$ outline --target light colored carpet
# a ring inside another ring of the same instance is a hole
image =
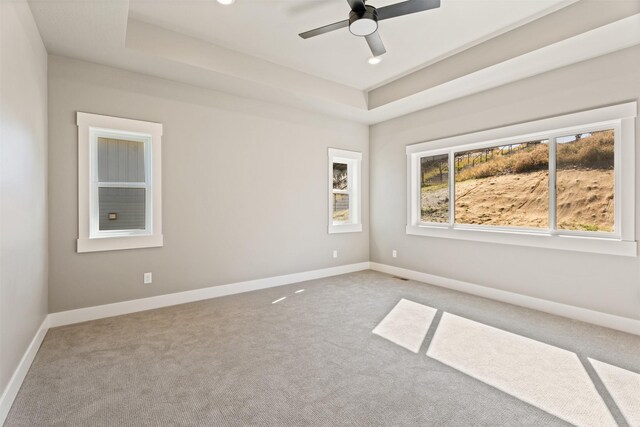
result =
[[[589,357],[635,372],[640,372],[640,337],[638,337],[412,281],[401,281],[377,272],[367,271],[346,275],[52,329],[45,338],[6,421],[6,426],[244,426],[248,425],[275,426],[567,426],[566,421],[425,355],[442,314],[447,312],[573,352],[581,358]],[[402,299],[438,309],[418,355],[371,332]],[[616,405],[603,385],[596,387],[609,408]],[[612,415],[621,425],[625,425],[619,410]]]
[[[414,302],[405,299],[401,299],[388,315],[383,319],[372,332],[416,353],[418,353],[437,310],[433,308]]]
[[[615,422],[576,354],[559,348],[444,312],[426,355],[450,366],[575,425],[599,427],[616,426]]]
[[[636,427],[640,427],[640,374],[633,372],[592,359],[589,359],[606,387],[623,414],[629,425]]]

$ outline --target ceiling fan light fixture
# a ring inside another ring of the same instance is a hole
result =
[[[219,3],[223,5],[230,5],[234,3],[236,1],[234,0],[217,0],[218,2]]]
[[[373,56],[368,59],[368,63],[371,65],[375,65],[379,64],[382,60],[382,57],[380,56]]]
[[[377,12],[375,8],[371,6],[366,6],[366,10],[362,12],[351,11],[349,18],[349,29],[351,33],[357,36],[367,36],[374,33],[378,28],[378,22]]]

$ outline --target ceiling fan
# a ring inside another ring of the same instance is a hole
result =
[[[341,21],[298,34],[304,39],[320,35],[343,28],[348,27],[351,33],[357,36],[365,37],[374,57],[378,57],[387,52],[378,31],[378,21],[415,13],[429,10],[440,7],[440,0],[408,0],[379,8],[365,4],[365,0],[347,0],[351,9],[349,15],[349,19]]]

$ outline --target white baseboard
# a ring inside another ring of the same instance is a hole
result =
[[[632,319],[587,309],[524,295],[439,276],[393,266],[372,262],[369,267],[373,270],[410,279],[479,296],[548,313],[618,330],[640,336],[640,320]]]
[[[103,305],[53,313],[49,314],[49,327],[55,327],[148,310],[235,294],[279,286],[369,269],[369,262],[358,263],[310,271],[248,281],[163,295]]]
[[[634,334],[640,335],[640,321],[532,297],[412,270],[371,262],[353,264],[242,282],[116,303],[49,314],[39,328],[0,398],[0,425],[3,424],[26,375],[49,328],[180,304],[290,284],[369,269],[492,299],[586,322]]]
[[[3,425],[5,420],[22,384],[25,377],[41,345],[48,330],[48,315],[43,321],[14,372],[10,380],[0,398],[0,426]]]

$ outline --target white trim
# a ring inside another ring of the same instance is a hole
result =
[[[77,251],[80,253],[131,249],[144,248],[163,247],[163,235],[152,235],[150,236],[130,236],[108,237],[103,237],[88,239],[77,239]]]
[[[48,321],[50,317],[46,316],[36,333],[20,361],[7,385],[4,390],[0,399],[0,426],[3,425],[14,401],[32,363],[44,339],[49,327]]]
[[[353,151],[329,148],[328,151],[328,234],[338,233],[361,232],[362,230],[361,195],[362,153]],[[337,222],[333,221],[333,197],[334,193],[349,194],[349,220],[344,222]],[[333,163],[342,163],[347,164],[348,170],[348,191],[333,190]]]
[[[50,314],[44,319],[12,376],[0,399],[0,426],[4,423],[17,394],[49,328],[62,326],[175,305],[296,283],[370,269],[376,271],[403,277],[422,282],[536,310],[614,329],[633,334],[640,335],[640,320],[632,319],[550,301],[443,277],[388,265],[372,262],[362,262],[347,265],[237,283],[104,305],[60,312]]]
[[[627,256],[637,256],[637,244],[635,240],[635,123],[637,112],[637,102],[630,102],[622,104],[493,129],[410,145],[406,146],[407,162],[407,234],[478,241]],[[454,193],[455,181],[452,164],[456,153],[472,150],[547,139],[550,149],[549,226],[544,229],[482,225],[457,224],[454,217],[455,201]],[[580,132],[592,132],[613,129],[615,137],[615,230],[611,232],[592,232],[568,230],[555,229],[556,190],[555,185],[555,138]],[[443,154],[449,154],[449,208],[450,214],[449,223],[421,223],[420,206],[420,158]]]
[[[78,140],[78,230],[77,249],[78,253],[153,247],[163,246],[162,225],[162,201],[161,158],[163,126],[157,123],[77,112]],[[146,229],[142,231],[126,231],[118,233],[97,231],[97,204],[96,200],[98,187],[95,167],[97,163],[96,137],[98,133],[123,135],[145,143],[145,160],[146,216],[145,221]]]
[[[372,270],[409,279],[490,299],[532,309],[551,314],[585,322],[633,334],[640,335],[640,320],[618,316],[610,314],[520,294],[435,275],[379,263],[371,262],[369,266]]]
[[[458,149],[466,149],[465,145],[471,145],[478,142],[487,143],[488,146],[501,144],[514,140],[536,139],[540,133],[559,133],[566,132],[568,128],[592,124],[596,125],[602,122],[608,122],[623,119],[634,119],[637,115],[637,101],[594,109],[518,124],[455,136],[432,141],[422,142],[406,146],[406,154],[410,154],[439,149],[446,149],[454,146]]]
[[[153,195],[152,186],[153,182],[152,145],[154,137],[150,134],[144,134],[100,129],[89,127],[90,161],[90,193],[89,197],[90,223],[89,239],[109,237],[147,236],[153,234]],[[145,229],[137,230],[127,230],[99,231],[99,192],[100,188],[139,188],[145,190]],[[144,152],[144,182],[100,182],[98,174],[98,138],[125,139],[142,143]],[[156,141],[155,147],[160,144]]]
[[[461,240],[469,240],[482,242],[534,247],[582,252],[635,257],[637,256],[637,241],[625,241],[609,238],[602,238],[534,232],[523,230],[508,230],[497,228],[493,230],[484,228],[476,230],[460,226],[455,228],[450,228],[434,226],[406,226],[406,234],[412,235]]]
[[[192,302],[285,285],[370,269],[368,261],[359,263],[266,278],[247,281],[163,295],[91,307],[53,313],[49,314],[49,327],[55,327],[104,318]]]
[[[575,36],[487,67],[441,84],[409,95],[399,99],[394,99],[373,105],[369,104],[369,111],[366,117],[368,124],[379,123],[451,101],[527,78],[631,47],[640,43],[640,14],[636,14]]]

